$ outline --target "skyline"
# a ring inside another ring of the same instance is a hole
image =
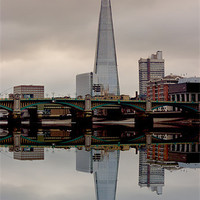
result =
[[[53,0],[34,1],[16,0],[15,2],[8,0],[2,0],[1,3],[1,57],[0,76],[1,80],[0,85],[0,92],[17,85],[27,85],[36,84],[45,86],[45,96],[54,92],[56,96],[70,95],[75,97],[75,83],[76,75],[82,73],[92,71],[94,67],[95,53],[99,14],[100,8],[100,0],[86,0],[80,7],[80,0],[76,0],[72,2],[68,0],[59,0],[56,5]],[[124,0],[123,3],[118,0],[111,0],[113,17],[118,66],[120,88],[121,94],[128,94],[134,97],[136,89],[138,92],[138,61],[141,57],[146,58],[157,51],[162,50],[165,61],[165,75],[172,73],[178,75],[185,74],[189,77],[194,76],[200,76],[199,63],[199,4],[198,0],[187,1],[185,0],[164,1],[152,0]]]

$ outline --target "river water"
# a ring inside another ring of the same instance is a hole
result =
[[[135,129],[132,123],[123,125],[121,124],[105,124],[96,124],[92,127],[60,126],[32,127],[23,127],[17,128],[1,127],[0,132],[1,143],[0,150],[0,175],[1,179],[0,186],[1,200],[19,200],[23,199],[34,200],[98,200],[130,200],[134,199],[149,200],[161,199],[168,200],[198,200],[200,196],[200,169],[199,156],[200,148],[199,127],[187,126],[180,127],[171,125],[157,126],[150,130]]]

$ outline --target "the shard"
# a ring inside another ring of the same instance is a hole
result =
[[[104,157],[102,161],[98,162],[98,169],[95,171],[94,176],[95,188],[96,200],[115,200],[116,198],[117,181],[118,173],[119,160],[120,152],[121,151],[117,150],[116,151],[104,153]]]
[[[101,0],[101,7],[99,21],[98,34],[97,41],[96,56],[95,60],[94,73],[96,73],[98,77],[99,82],[103,87],[104,93],[118,95],[120,95],[119,84],[117,65],[116,52],[114,36],[113,25],[112,16],[111,5],[110,0]]]

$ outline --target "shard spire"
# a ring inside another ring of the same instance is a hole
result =
[[[117,65],[116,52],[114,36],[114,35],[111,6],[110,0],[101,0],[101,7],[99,21],[98,33],[97,42],[96,53],[94,71],[97,75],[98,76],[99,84],[102,84],[103,86],[104,91],[109,94],[120,95],[119,84]]]

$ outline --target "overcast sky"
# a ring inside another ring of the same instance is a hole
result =
[[[100,7],[100,0],[11,0],[1,0],[1,40],[0,91],[8,90],[4,93],[12,93],[11,88],[16,85],[27,84],[40,84],[45,86],[45,94],[51,96],[54,91],[56,96],[65,95],[75,96],[75,76],[80,73],[93,71],[96,43],[98,22]],[[138,61],[141,57],[146,58],[158,50],[163,51],[163,56],[165,60],[165,71],[167,76],[170,73],[179,75],[184,74],[188,76],[200,76],[199,55],[199,10],[200,12],[199,0],[112,0],[112,8],[119,75],[121,93],[133,96],[138,88]]]

